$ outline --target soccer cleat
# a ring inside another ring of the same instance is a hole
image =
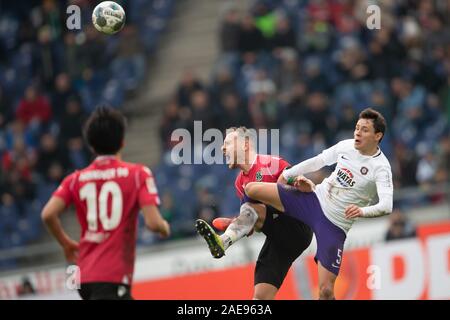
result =
[[[215,219],[214,219],[212,223],[215,228],[220,231],[225,231],[229,226],[236,218],[230,218],[220,217]],[[250,232],[247,235],[247,237],[251,236],[253,234],[254,230],[254,228],[252,228]]]
[[[206,241],[208,245],[209,249],[211,253],[214,258],[220,258],[225,255],[224,247],[221,239],[209,224],[205,221],[201,219],[196,219],[196,227],[197,231]]]

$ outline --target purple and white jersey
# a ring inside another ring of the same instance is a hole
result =
[[[306,160],[283,172],[284,179],[286,179],[318,170],[325,166],[336,164],[334,172],[317,186],[315,191],[325,216],[334,224],[339,227],[347,233],[355,220],[345,218],[345,208],[352,204],[362,207],[364,217],[375,217],[388,214],[392,211],[393,201],[393,185],[391,168],[389,162],[380,149],[372,156],[362,155],[354,146],[354,139],[344,140],[325,150],[316,157]]]

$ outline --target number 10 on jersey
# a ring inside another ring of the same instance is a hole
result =
[[[118,184],[113,181],[108,181],[102,185],[98,194],[97,193],[96,183],[88,183],[80,189],[80,199],[87,202],[87,214],[88,230],[94,232],[98,231],[98,219],[101,223],[104,231],[109,231],[115,229],[119,224],[122,216],[123,200],[122,192]],[[111,194],[112,200],[111,211],[108,215],[108,199]]]

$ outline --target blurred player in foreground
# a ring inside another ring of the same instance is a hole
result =
[[[143,165],[128,163],[121,160],[119,151],[123,148],[126,125],[126,119],[120,112],[107,108],[99,108],[90,116],[85,126],[85,137],[91,149],[98,156],[87,168],[77,171],[66,177],[42,211],[42,218],[46,226],[62,247],[67,261],[78,265],[80,269],[80,286],[79,293],[82,298],[88,300],[111,299],[133,299],[130,292],[133,277],[137,234],[137,223],[139,208],[143,213],[146,226],[152,231],[159,233],[163,237],[167,237],[171,234],[168,222],[162,218],[158,209],[159,197],[151,171]],[[81,226],[81,238],[79,243],[70,238],[62,228],[59,217],[73,202],[75,206],[78,219]]]
[[[391,213],[393,205],[393,186],[391,168],[388,160],[379,148],[379,144],[383,137],[386,125],[384,117],[378,112],[370,108],[362,111],[359,116],[354,133],[354,139],[344,140],[325,150],[316,157],[306,160],[283,172],[284,179],[288,181],[295,179],[294,187],[304,174],[316,171],[327,165],[337,164],[333,173],[320,184],[306,192],[287,185],[273,183],[255,182],[248,184],[245,189],[246,196],[272,206],[280,211],[305,223],[311,227],[317,239],[317,251],[315,259],[318,264],[319,290],[319,299],[334,299],[334,285],[341,266],[344,243],[348,232],[357,217],[373,218]]]
[[[282,215],[272,207],[257,203],[251,203],[244,193],[244,188],[248,182],[257,181],[276,182],[285,168],[289,165],[284,159],[276,156],[257,154],[252,140],[246,127],[228,129],[222,149],[230,169],[238,168],[241,170],[235,181],[236,192],[241,201],[240,215],[235,219],[219,218],[214,221],[214,225],[220,229],[225,230],[224,234],[220,236],[210,227],[206,221],[199,219],[196,223],[197,230],[206,240],[213,257],[220,258],[231,245],[243,237],[253,232],[253,228],[264,233],[267,237],[258,257],[255,270],[254,283],[254,299],[274,299],[285,278],[290,267],[295,260],[309,245],[312,239],[312,231],[307,225],[288,216]]]

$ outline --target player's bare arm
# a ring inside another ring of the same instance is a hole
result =
[[[288,180],[292,180],[290,181],[286,180],[283,175],[280,175],[280,176],[277,181],[277,183],[284,184],[290,184],[297,188],[299,190],[303,192],[313,192],[315,189],[315,184],[309,179],[302,175],[299,176]]]
[[[146,227],[151,231],[158,233],[162,238],[166,238],[170,236],[170,226],[168,222],[162,217],[157,206],[152,205],[142,207],[142,210]]]
[[[62,227],[61,222],[59,217],[61,213],[63,213],[66,208],[65,202],[61,198],[52,196],[42,211],[41,217],[45,225],[49,231],[56,239],[63,249],[67,261],[71,263],[76,263],[78,255],[78,249],[79,243],[69,237]]]

